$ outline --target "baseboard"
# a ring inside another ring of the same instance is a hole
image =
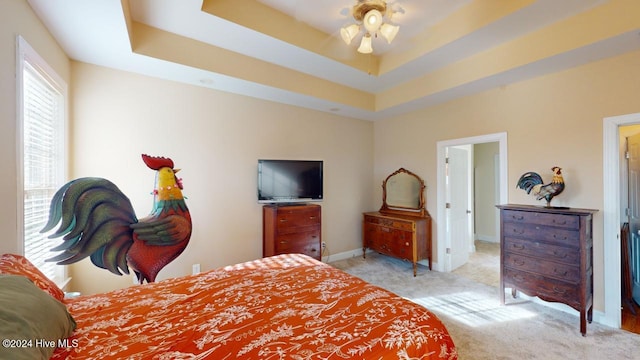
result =
[[[361,249],[355,249],[349,251],[333,254],[326,256],[322,256],[322,261],[326,263],[348,259],[357,257],[361,258],[363,254]],[[428,268],[429,265],[428,260],[421,260],[417,263]],[[433,269],[429,269],[431,270],[438,271],[438,265],[436,262],[432,262]],[[365,254],[369,254],[374,252],[373,250],[367,249]]]
[[[334,254],[327,255],[322,257],[322,261],[326,263],[348,259],[350,258],[361,257],[363,256],[363,252],[362,249],[356,249],[348,251]],[[366,253],[369,253],[373,251],[369,249],[367,249]]]
[[[480,234],[476,234],[475,237],[477,240],[494,243],[499,243],[499,238],[495,237],[497,236],[484,235]]]

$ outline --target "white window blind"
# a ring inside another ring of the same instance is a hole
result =
[[[60,238],[48,240],[48,234],[41,234],[40,231],[47,222],[51,198],[63,182],[65,165],[64,142],[65,107],[66,87],[24,40],[19,38],[20,65],[22,109],[21,113],[22,127],[22,145],[21,158],[22,169],[23,225],[24,255],[47,276],[58,284],[62,284],[65,279],[64,267],[45,260],[57,254],[49,250],[61,242]]]

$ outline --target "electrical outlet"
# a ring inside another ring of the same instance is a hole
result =
[[[192,267],[192,274],[195,274],[193,275],[200,273],[200,264],[193,264]]]
[[[323,250],[324,249],[326,248],[326,243],[324,242],[323,241],[321,245]]]

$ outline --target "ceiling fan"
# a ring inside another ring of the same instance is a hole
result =
[[[389,43],[391,43],[399,31],[399,26],[391,23],[392,15],[396,12],[383,0],[358,0],[356,4],[352,7],[351,12],[355,23],[341,28],[340,33],[343,40],[348,46],[352,41],[364,28],[364,33],[357,51],[361,53],[368,54],[373,52],[372,39],[381,36]]]

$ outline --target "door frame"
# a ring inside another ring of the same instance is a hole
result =
[[[619,235],[620,231],[621,217],[620,205],[621,201],[620,194],[620,150],[620,137],[619,126],[640,124],[640,113],[603,118],[603,224],[604,290],[604,314],[599,322],[615,328],[621,328],[621,249]]]
[[[446,235],[446,158],[446,148],[450,146],[471,145],[492,142],[499,142],[499,175],[498,179],[499,197],[499,203],[504,204],[508,203],[508,167],[507,144],[507,132],[498,133],[441,141],[437,141],[437,197],[436,201],[437,213],[436,229],[437,235],[436,240],[437,256],[438,262],[433,263],[434,270],[441,272],[451,272],[451,263],[450,254],[447,254],[446,249],[451,247],[451,241]]]

